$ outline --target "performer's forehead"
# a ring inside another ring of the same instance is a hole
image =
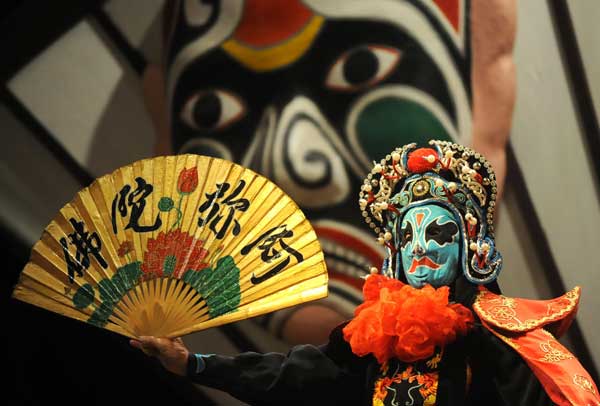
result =
[[[447,209],[438,205],[425,205],[423,206],[419,206],[409,209],[403,217],[402,226],[405,226],[410,223],[417,227],[421,227],[430,223],[435,219],[449,221],[453,221],[455,216]]]

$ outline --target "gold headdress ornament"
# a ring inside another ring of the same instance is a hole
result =
[[[448,209],[454,214],[461,229],[462,243],[461,264],[465,277],[473,283],[482,284],[493,281],[497,277],[502,265],[502,258],[499,252],[495,250],[494,237],[494,219],[497,191],[497,184],[493,169],[488,161],[480,154],[467,147],[446,141],[433,140],[428,143],[433,147],[416,149],[416,144],[412,143],[396,149],[375,165],[364,181],[360,192],[359,203],[362,215],[369,226],[378,236],[378,242],[387,247],[389,255],[383,267],[383,273],[389,276],[398,276],[402,261],[396,260],[396,270],[392,269],[397,248],[392,241],[399,241],[398,231],[396,225],[410,208],[427,204],[438,204]]]

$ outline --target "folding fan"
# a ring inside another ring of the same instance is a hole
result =
[[[321,247],[310,224],[296,204],[272,182],[250,170],[225,160],[195,155],[181,155],[141,160],[96,180],[59,211],[32,249],[30,260],[22,272],[12,297],[57,313],[131,337],[146,335],[173,337],[248,318],[326,296],[327,292],[327,272]]]

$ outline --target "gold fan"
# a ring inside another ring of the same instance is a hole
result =
[[[100,178],[81,191],[51,221],[34,247],[13,294],[15,298],[66,316],[131,337],[146,335],[173,337],[247,318],[327,296],[327,272],[321,247],[309,222],[294,202],[272,182],[250,170],[225,160],[195,155],[179,155],[139,161]]]

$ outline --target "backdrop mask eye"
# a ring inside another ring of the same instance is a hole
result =
[[[243,101],[236,95],[230,92],[219,89],[199,92],[190,97],[183,107],[181,114],[182,119],[191,129],[209,131],[222,129],[233,124],[242,118],[246,112],[246,107]]]
[[[363,88],[372,86],[382,81],[394,70],[400,59],[402,53],[398,49],[391,47],[379,45],[368,45],[355,48],[343,54],[334,62],[327,75],[325,82],[326,87],[336,91],[345,91],[350,92],[359,90]]]

